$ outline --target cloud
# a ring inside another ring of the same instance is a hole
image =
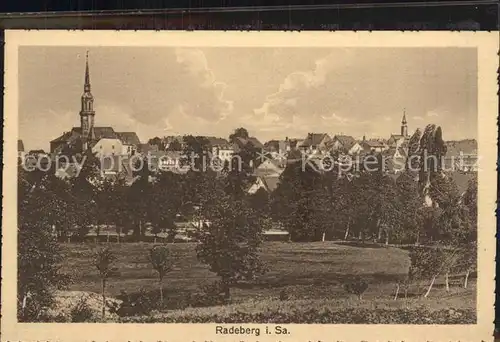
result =
[[[427,112],[426,116],[429,117],[439,117],[439,114],[435,111],[431,110]]]
[[[345,125],[351,123],[351,120],[348,118],[341,117],[337,115],[334,113],[332,113],[331,116],[323,116],[322,114],[321,118],[325,121],[335,123],[341,125]]]
[[[186,48],[175,48],[176,60],[185,76],[191,78],[198,86],[198,90],[208,98],[199,97],[194,90],[193,94],[188,91],[188,101],[182,102],[183,110],[187,115],[191,115],[207,117],[208,116],[212,119],[220,120],[223,119],[232,113],[234,106],[233,102],[224,97],[227,84],[223,82],[217,81],[213,71],[209,68],[207,60],[204,52],[198,49]],[[209,111],[203,111],[204,107],[209,107]]]
[[[420,121],[424,120],[424,118],[420,116],[413,116],[412,119],[416,121]]]

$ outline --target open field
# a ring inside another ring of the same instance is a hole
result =
[[[281,291],[285,290],[292,300],[335,300],[337,304],[349,306],[357,300],[343,290],[342,283],[354,275],[360,275],[370,284],[363,297],[363,302],[369,306],[376,302],[384,306],[398,305],[392,299],[397,281],[403,279],[409,267],[408,252],[397,248],[372,247],[356,247],[336,244],[332,242],[300,243],[266,242],[262,248],[262,259],[267,263],[269,271],[252,283],[240,284],[232,288],[233,303],[277,300]],[[154,245],[150,243],[115,243],[110,245],[116,256],[117,275],[108,280],[107,293],[111,296],[118,296],[123,290],[130,294],[137,292],[142,288],[147,291],[158,291],[157,277],[147,259],[148,251]],[[170,308],[175,309],[177,301],[197,291],[201,285],[217,280],[217,277],[197,261],[194,243],[168,244],[174,260],[175,269],[167,275],[164,281],[165,299],[173,304]],[[100,292],[100,280],[96,269],[92,264],[92,255],[97,245],[93,244],[64,244],[65,257],[63,271],[72,274],[74,281],[69,290]],[[425,283],[420,287],[415,286],[410,289],[409,296],[413,303],[431,308],[475,308],[475,280],[471,279],[469,289],[460,288],[460,278],[448,293],[444,288],[443,279],[439,279],[427,299],[415,298],[425,291]]]

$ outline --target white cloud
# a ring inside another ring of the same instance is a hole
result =
[[[429,117],[439,117],[439,114],[435,111],[431,110],[427,112],[426,116]]]
[[[420,116],[413,116],[412,119],[416,121],[420,121],[424,120],[424,118]]]
[[[341,117],[334,113],[332,113],[331,116],[324,116],[322,115],[321,117],[324,121],[341,125],[345,125],[352,122],[351,121],[349,118],[347,118]]]
[[[204,52],[198,49],[188,48],[175,48],[176,60],[186,72],[199,82],[199,86],[211,92],[215,98],[213,102],[208,104],[213,105],[212,109],[219,118],[218,119],[223,119],[231,114],[234,108],[233,102],[225,98],[224,94],[227,87],[227,84],[223,82],[217,81],[213,71],[209,68],[207,60]],[[200,116],[206,116],[206,112],[200,113],[204,110],[201,106],[208,103],[199,102],[192,108],[188,103],[184,104],[184,110],[187,112],[191,111],[194,114]]]

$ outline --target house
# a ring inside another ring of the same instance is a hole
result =
[[[125,155],[134,155],[137,151],[141,143],[136,133],[134,132],[116,132],[117,136],[120,141],[121,141],[123,149],[122,150],[122,154]]]
[[[167,136],[162,139],[162,147],[166,150],[176,151],[180,151],[184,150],[185,146],[184,137],[179,135],[177,136]],[[159,149],[163,149],[161,148],[159,147]]]
[[[234,149],[233,145],[229,143],[226,139],[222,138],[214,137],[206,137],[209,143],[209,145],[213,157],[217,157],[219,160],[224,162],[232,159],[234,153]]]
[[[106,156],[114,156],[123,155],[124,148],[121,140],[117,138],[101,138],[92,148],[92,152],[96,154],[96,156],[100,158]]]
[[[307,137],[304,140],[300,146],[301,152],[309,154],[317,154],[326,152],[328,150],[328,146],[331,140],[331,138],[328,134],[324,133],[308,133]]]
[[[184,173],[188,171],[188,167],[185,167],[182,163],[182,153],[178,151],[160,151],[156,150],[154,151],[148,151],[147,156],[148,161],[150,164],[150,169],[156,171],[168,171],[178,173]]]
[[[466,140],[452,141],[448,141],[445,143],[447,150],[446,154],[444,158],[444,166],[445,170],[465,172],[473,172],[478,170],[478,164],[477,141],[474,139],[464,139]]]
[[[286,140],[270,140],[264,144],[264,148],[271,158],[277,160],[286,160],[287,155],[290,150],[290,146]]]
[[[264,161],[255,169],[254,174],[257,176],[275,176],[279,177],[284,170],[286,164],[285,162],[273,159],[267,159]]]
[[[234,153],[239,153],[240,149],[249,144],[255,149],[261,151],[265,149],[265,147],[257,138],[253,137],[244,138],[240,137],[236,137],[234,140],[233,149],[234,149]]]
[[[408,129],[406,117],[405,113],[404,113],[402,118],[400,130],[400,134],[391,134],[391,135],[387,141],[387,145],[392,148],[394,148],[404,142],[408,142],[410,138],[408,134]]]
[[[269,193],[273,192],[278,186],[279,182],[279,176],[271,175],[267,176],[258,176],[254,184],[248,189],[248,193],[251,194],[255,194],[259,189],[263,189]]]
[[[354,137],[346,135],[335,135],[332,140],[330,144],[330,151],[340,151],[346,153],[350,155],[359,154],[363,150],[362,146],[358,143]]]
[[[373,139],[365,140],[365,138],[363,138],[363,140],[360,145],[365,153],[377,152],[379,153],[387,149],[389,147],[382,141],[377,139]]]

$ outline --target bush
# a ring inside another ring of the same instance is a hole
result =
[[[151,294],[146,292],[142,287],[139,292],[131,295],[127,294],[124,290],[119,297],[123,302],[119,307],[115,309],[115,312],[118,316],[123,317],[141,315],[147,315],[152,311],[158,309],[158,300],[154,300]]]
[[[95,320],[94,316],[93,311],[89,305],[87,299],[84,297],[82,297],[77,304],[71,311],[70,314],[71,318],[71,322],[91,322]]]
[[[361,299],[363,294],[367,289],[369,284],[362,279],[363,278],[357,277],[349,281],[344,284],[344,288],[347,293],[354,294],[358,296],[358,299]]]
[[[224,294],[222,283],[221,281],[217,281],[212,283],[203,285],[200,287],[200,291],[192,296],[190,301],[190,305],[194,307],[214,306],[219,305],[227,304],[228,302],[225,297]]]

